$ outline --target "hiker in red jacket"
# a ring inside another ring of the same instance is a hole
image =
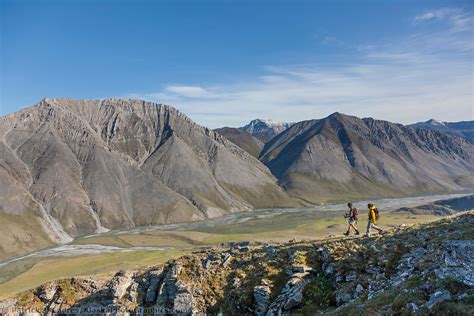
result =
[[[350,201],[347,205],[349,208],[349,212],[345,214],[344,213],[344,217],[347,219],[348,224],[348,228],[346,233],[343,234],[347,236],[350,234],[351,227],[355,232],[355,235],[359,235],[360,234],[358,230],[355,225],[356,225],[358,218],[358,213],[359,215],[357,208],[353,207],[353,205]]]

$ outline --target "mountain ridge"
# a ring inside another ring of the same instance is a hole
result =
[[[367,191],[372,192],[403,192],[405,188],[410,187],[416,191],[451,189],[456,190],[466,185],[470,188],[469,174],[473,174],[473,160],[474,146],[462,138],[436,131],[406,127],[400,124],[366,118],[361,119],[336,112],[323,119],[303,121],[295,124],[267,143],[262,151],[260,158],[288,190],[296,189],[303,191],[295,194],[306,200],[313,200],[314,196],[304,187],[308,187],[315,191],[321,190],[321,195],[334,195],[334,191],[349,192]],[[373,186],[371,182],[379,183]]]
[[[0,215],[11,214],[26,218],[35,218],[42,223],[51,216],[49,232],[55,232],[54,225],[58,220],[69,236],[81,236],[103,230],[142,225],[171,223],[219,216],[226,213],[261,207],[290,206],[294,203],[279,186],[267,168],[256,159],[220,135],[195,123],[185,115],[172,107],[136,100],[112,99],[98,100],[44,99],[33,107],[0,118],[0,159],[0,173],[5,173],[3,187],[7,188],[0,197],[2,204]],[[11,192],[25,196],[22,202],[13,197]],[[21,221],[15,224],[18,229],[23,225]],[[56,235],[53,241],[61,240]]]
[[[118,228],[192,221],[255,208],[308,206],[334,199],[352,199],[396,196],[419,193],[463,190],[473,186],[474,145],[455,135],[368,118],[361,119],[336,112],[325,118],[295,123],[265,143],[258,159],[218,133],[195,123],[183,113],[172,107],[140,100],[114,98],[98,100],[54,99],[46,98],[34,106],[0,118],[0,183],[4,189],[0,194],[0,217],[7,223],[0,246],[0,257],[7,257],[71,240],[76,237]]]
[[[433,119],[431,119],[425,122],[418,122],[407,126],[418,128],[422,128],[436,130],[456,135],[464,138],[470,142],[474,144],[474,121],[470,121],[448,122],[440,121]]]

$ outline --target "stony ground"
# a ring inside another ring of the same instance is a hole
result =
[[[382,235],[369,238],[340,238],[323,241],[295,241],[278,244],[248,243],[229,243],[170,261],[166,264],[137,271],[120,271],[110,280],[106,281],[89,278],[75,278],[50,282],[0,303],[0,307],[5,314],[18,312],[20,308],[45,313],[69,312],[73,313],[126,311],[138,314],[173,314],[276,315],[283,314],[306,315],[322,314],[339,315],[401,315],[405,314],[438,315],[472,315],[474,311],[474,212],[470,211],[425,225],[396,228]]]

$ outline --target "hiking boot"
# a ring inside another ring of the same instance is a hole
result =
[[[383,230],[380,230],[379,233],[379,235],[382,235],[383,234]]]
[[[355,235],[360,235],[360,233],[361,232],[357,231],[356,230]]]
[[[365,234],[362,236],[368,238],[370,236],[367,234]]]
[[[345,236],[349,236],[349,232],[345,232],[344,234]]]

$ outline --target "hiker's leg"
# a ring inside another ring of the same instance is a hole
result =
[[[374,224],[372,224],[372,228],[373,228],[379,232],[380,232],[383,230]]]
[[[352,224],[352,228],[356,231],[358,231],[357,226],[356,228],[357,221],[354,221]]]
[[[345,220],[347,221],[347,229],[345,233],[343,234],[348,235],[350,232],[350,224],[349,220]]]
[[[354,230],[356,235],[360,234],[359,233],[359,232],[356,226],[355,227],[356,223],[355,221],[352,225],[352,227]]]
[[[367,227],[366,235],[369,235],[370,233],[371,227],[371,223],[369,220]]]

